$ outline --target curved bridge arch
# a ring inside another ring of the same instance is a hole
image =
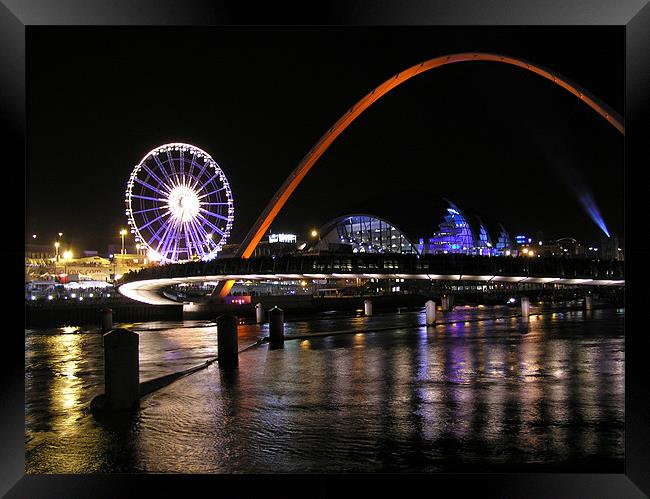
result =
[[[440,56],[423,62],[398,73],[375,88],[350,108],[319,140],[303,158],[275,194],[249,232],[236,253],[240,257],[247,258],[251,256],[255,248],[295,189],[320,157],[341,133],[364,111],[388,92],[411,78],[429,70],[453,63],[475,61],[489,61],[512,65],[535,73],[551,81],[577,97],[599,114],[620,132],[625,133],[621,117],[604,103],[584,89],[557,73],[521,59],[497,54],[487,53],[472,52]],[[221,290],[220,295],[225,296],[233,284],[228,282]]]

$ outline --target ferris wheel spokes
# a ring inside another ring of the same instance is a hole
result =
[[[166,196],[170,193],[168,191],[167,193],[155,187],[140,179],[136,178],[135,181],[152,191],[153,191],[164,196]]]
[[[167,187],[166,183],[161,180],[153,171],[148,168],[146,164],[141,165],[145,171],[153,178],[158,182],[161,187],[167,188]],[[138,181],[137,176],[134,180]]]
[[[156,222],[160,220],[162,220],[163,217],[171,213],[168,211],[150,221],[140,227],[140,230],[146,228]]]

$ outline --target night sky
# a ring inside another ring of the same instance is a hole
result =
[[[105,252],[107,244],[119,244],[119,229],[126,226],[124,191],[131,170],[151,148],[173,141],[188,142],[207,151],[223,169],[230,183],[235,201],[235,220],[230,242],[240,242],[281,183],[318,139],[349,107],[382,81],[412,65],[440,55],[466,51],[496,52],[529,60],[556,71],[585,88],[622,115],[624,98],[624,28],[513,28],[94,28],[28,27],[28,140],[26,241],[36,232],[39,242],[50,244],[60,230],[74,250],[93,249]],[[590,191],[611,233],[623,236],[623,136],[590,108],[553,83],[522,69],[492,62],[475,62],[450,65],[419,75],[386,95],[357,119],[325,153],[288,202],[272,226],[273,232],[294,232],[306,238],[309,230],[347,212],[373,213],[391,221],[413,238],[432,235],[443,218],[443,196],[489,223],[502,222],[511,234],[543,232],[545,238],[571,236],[591,242],[599,241],[602,233],[578,202],[579,191]]]

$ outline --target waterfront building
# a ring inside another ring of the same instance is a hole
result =
[[[110,277],[110,260],[99,256],[89,256],[80,258],[61,261],[58,267],[62,274],[67,275],[67,282],[73,282],[87,280],[107,282]]]
[[[422,247],[421,254],[457,253],[470,254],[474,248],[474,236],[466,216],[459,207],[447,199],[449,206],[443,221],[439,226],[439,230],[432,237],[428,239],[428,244]]]
[[[443,217],[443,222],[439,224],[439,230],[435,232],[433,236],[428,238],[420,238],[418,248],[420,254],[460,254],[490,256],[508,255],[512,248],[510,237],[503,226],[499,223],[499,233],[496,244],[492,241],[487,227],[479,217],[474,217],[471,221],[461,209],[452,201],[445,199],[448,204],[447,212]]]
[[[25,258],[35,260],[44,260],[53,259],[55,256],[55,249],[54,245],[35,244],[31,243],[25,245]]]
[[[275,256],[294,253],[300,250],[301,246],[303,247],[304,241],[298,241],[297,234],[281,233],[269,233],[266,240],[260,241],[254,251],[252,256]]]
[[[593,252],[593,247],[589,247],[589,251],[585,252],[585,248],[583,244],[576,239],[571,237],[564,237],[556,240],[543,241],[542,244],[537,246],[537,252],[542,256],[573,258],[580,257],[592,257],[597,256]]]
[[[491,238],[485,225],[481,219],[477,216],[475,216],[476,222],[475,227],[479,227],[474,236],[474,245],[472,253],[481,256],[492,256],[496,254],[496,249],[493,244]]]
[[[619,240],[617,235],[612,235],[608,237],[603,236],[601,240],[601,245],[599,254],[601,259],[606,260],[624,260],[622,250],[619,246]]]
[[[512,254],[513,250],[511,239],[507,231],[501,223],[499,226],[500,232],[496,244],[496,255],[509,256]]]
[[[524,234],[520,234],[515,236],[515,241],[516,245],[521,246],[523,246],[532,242],[532,238],[530,238]]]
[[[107,247],[107,254],[111,259],[113,255],[120,255],[122,251],[122,244],[109,244]],[[126,254],[135,254],[138,252],[136,248],[136,243],[130,243],[126,242],[124,246]]]
[[[363,214],[350,214],[335,218],[317,232],[319,240],[311,247],[310,251],[327,252],[374,253],[388,253],[417,254],[418,250],[411,242],[402,231],[386,220],[373,215]]]

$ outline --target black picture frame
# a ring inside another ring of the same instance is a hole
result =
[[[26,27],[42,25],[334,25],[622,25],[626,35],[625,172],[626,278],[625,474],[566,474],[556,473],[399,475],[282,477],[267,475],[254,481],[247,477],[180,475],[25,475],[24,397],[24,341],[16,331],[24,325],[17,311],[23,308],[22,293],[14,291],[13,284],[5,287],[3,299],[5,317],[13,319],[4,331],[0,399],[2,458],[0,473],[0,493],[12,497],[118,497],[148,491],[154,486],[167,493],[200,494],[197,484],[222,487],[227,482],[248,497],[255,488],[267,495],[345,494],[352,480],[364,482],[364,496],[376,491],[402,493],[419,486],[432,493],[443,487],[458,497],[472,493],[490,497],[642,497],[650,495],[650,433],[648,429],[650,410],[645,359],[648,352],[648,333],[634,322],[639,318],[640,325],[645,299],[643,286],[650,276],[647,263],[650,245],[647,226],[646,183],[641,180],[650,154],[650,5],[644,0],[582,2],[578,0],[516,1],[449,0],[433,2],[361,1],[313,6],[308,11],[267,3],[263,9],[242,3],[168,0],[113,1],[89,0],[2,0],[0,7],[0,77],[1,121],[7,162],[26,165],[26,56]],[[10,272],[6,282],[18,282],[23,253],[24,220],[14,214],[7,220],[11,228],[5,233],[6,267]],[[16,201],[6,201],[9,211],[15,211]]]

